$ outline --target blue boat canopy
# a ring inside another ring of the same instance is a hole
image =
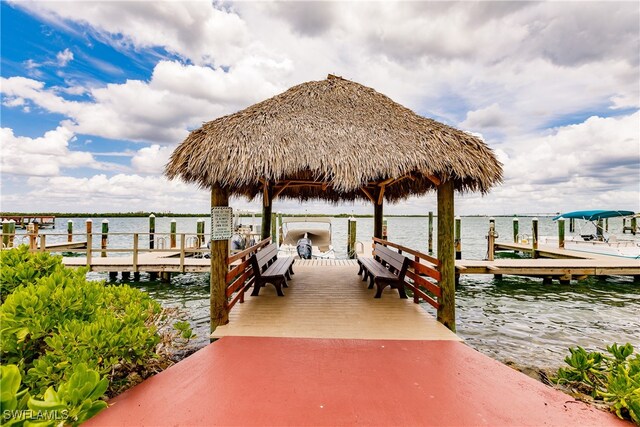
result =
[[[593,221],[601,219],[615,217],[630,216],[634,215],[634,212],[630,211],[599,210],[586,210],[584,211],[575,211],[567,213],[564,213],[553,218],[554,221],[562,218],[569,219],[573,218],[582,219],[590,221]]]

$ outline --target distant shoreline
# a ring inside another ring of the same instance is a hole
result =
[[[0,212],[0,217],[11,216],[53,216],[63,218],[145,218],[153,214],[157,217],[202,217],[206,218],[210,217],[210,213],[189,213],[185,214],[165,212],[129,212],[99,213],[75,213],[53,212]],[[373,218],[373,214],[350,214],[346,213],[334,214],[319,214],[315,213],[295,214],[283,213],[282,216],[291,217],[305,217],[358,218]],[[464,217],[489,217],[502,218],[525,217],[540,217],[555,216],[555,213],[542,213],[538,214],[518,214],[488,215],[484,214],[462,215]],[[385,214],[384,217],[428,217],[428,214]],[[261,217],[261,213],[258,212],[254,214],[246,213],[241,213],[239,217]],[[436,211],[433,217],[437,217]]]

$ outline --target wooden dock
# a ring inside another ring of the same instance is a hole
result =
[[[549,387],[467,346],[452,332],[426,312],[423,306],[399,298],[397,291],[386,289],[381,299],[376,299],[357,274],[357,263],[352,260],[298,260],[284,297],[278,297],[271,285],[261,289],[259,297],[248,296],[230,312],[230,324],[218,326],[212,336],[219,339],[193,355],[109,401],[110,407],[87,422],[86,426],[111,426],[148,425],[160,426],[233,425],[331,426],[338,425],[448,425],[471,426],[485,425],[552,426],[580,425],[623,426],[627,423]]]
[[[63,257],[63,264],[69,267],[88,267],[91,272],[139,272],[172,273],[206,273],[210,272],[211,264],[210,259],[204,258],[197,258],[190,256],[180,256],[180,252],[172,251],[154,252],[138,254],[136,261],[132,255],[126,256],[92,257],[89,264],[86,256],[72,257]]]
[[[355,260],[297,260],[293,267],[295,273],[289,283],[289,288],[284,289],[285,297],[277,297],[274,286],[268,285],[261,289],[258,297],[245,296],[244,303],[236,304],[229,315],[229,324],[216,327],[211,337],[238,336],[285,337],[304,338],[381,339],[412,340],[420,339],[459,340],[456,335],[440,323],[423,308],[409,299],[400,299],[397,290],[386,288],[381,299],[374,299],[375,289],[367,289],[367,285],[358,274],[358,266]]]

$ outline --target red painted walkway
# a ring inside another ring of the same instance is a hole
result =
[[[415,341],[226,337],[210,345],[174,366],[117,397],[110,402],[112,406],[85,424],[89,426],[169,426],[254,425],[354,425],[543,426],[583,426],[629,425],[610,414],[596,410],[532,379],[458,342],[452,341]]]

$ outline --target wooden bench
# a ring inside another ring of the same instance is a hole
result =
[[[375,258],[357,256],[357,261],[360,266],[358,274],[363,274],[363,281],[370,279],[369,289],[373,289],[374,284],[377,288],[375,298],[380,298],[385,287],[390,286],[398,290],[400,298],[407,298],[404,285],[404,280],[409,264],[410,260],[401,254],[376,242],[373,254]]]
[[[278,296],[284,296],[282,287],[288,287],[286,280],[291,278],[293,273],[292,266],[294,262],[294,258],[290,257],[282,258],[277,258],[277,246],[274,244],[269,244],[252,256],[251,261],[255,278],[254,290],[252,292],[251,296],[258,296],[260,288],[268,283],[273,284],[276,289]]]

